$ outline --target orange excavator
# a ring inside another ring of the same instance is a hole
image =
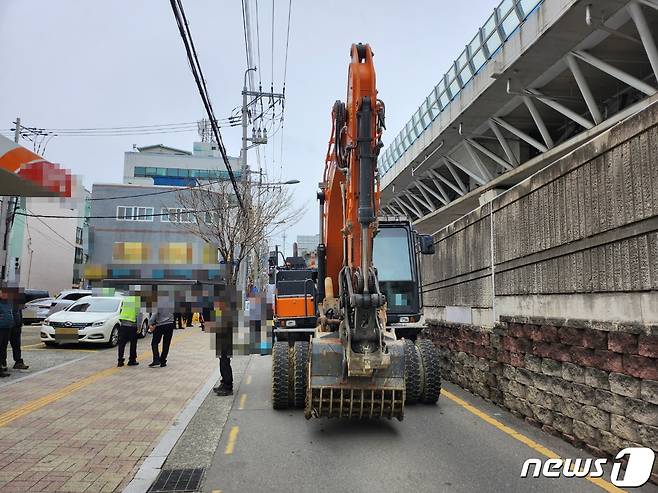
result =
[[[385,110],[384,102],[378,99],[372,49],[366,44],[353,44],[351,48],[346,103],[336,101],[332,110],[333,125],[318,198],[320,203],[320,243],[318,247],[317,302],[317,326],[310,341],[297,341],[290,349],[286,341],[276,342],[273,347],[272,398],[274,408],[304,407],[306,418],[317,417],[370,418],[376,417],[403,418],[405,402],[436,403],[440,390],[438,355],[431,341],[398,339],[394,328],[387,326],[387,298],[380,286],[378,268],[386,269],[385,263],[408,263],[410,272],[417,252],[415,242],[389,243],[388,256],[376,255],[381,266],[373,263],[373,243],[382,226],[378,217],[380,206],[380,190],[377,157],[382,145]],[[396,226],[388,220],[387,227]]]

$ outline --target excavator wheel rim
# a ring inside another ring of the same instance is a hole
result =
[[[420,397],[420,402],[427,404],[436,404],[439,398],[441,387],[441,378],[438,351],[432,342],[427,339],[418,339],[416,342],[422,364],[423,378],[423,385]]]

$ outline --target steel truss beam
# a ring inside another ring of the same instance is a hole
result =
[[[498,125],[504,128],[522,140],[531,145],[541,152],[545,152],[549,149],[546,146],[530,136],[521,130],[508,123],[500,117],[495,117],[491,119]]]
[[[656,93],[657,91],[654,87],[633,76],[582,50],[571,51],[571,53],[587,63],[634,88],[650,96]]]
[[[413,202],[411,202],[412,206],[408,205],[407,203],[402,200],[402,196],[399,196],[392,199],[405,209],[410,212],[412,219],[414,215],[418,218],[422,217],[422,215]]]
[[[654,39],[641,7],[637,2],[633,1],[627,7],[630,15],[634,22],[648,57],[656,78],[658,80],[658,50]]]
[[[494,161],[502,167],[507,170],[512,170],[514,167],[509,163],[473,139],[471,138],[467,138],[466,141],[475,148]]]
[[[417,184],[424,189],[443,204],[443,205],[447,205],[449,201],[448,199],[443,196],[440,195],[425,184],[422,180],[418,180]]]
[[[513,166],[518,166],[519,162],[512,150],[507,141],[498,127],[493,120],[489,119],[488,124],[498,140],[499,143],[503,149],[508,159],[509,163]]]
[[[452,164],[444,159],[444,163],[447,169],[449,170],[460,190],[458,190],[452,186],[452,184],[448,182],[446,183],[452,188],[461,196],[468,192],[468,189],[459,175]]]
[[[583,117],[579,114],[558,102],[546,96],[536,89],[526,89],[525,92],[543,103],[547,106],[553,109],[587,129],[591,129],[594,125],[591,121]]]
[[[489,181],[493,180],[494,176],[490,171],[484,164],[472,146],[465,140],[464,142],[464,146],[468,154],[475,165],[486,178],[488,182]]]
[[[428,203],[427,203],[419,197],[416,196],[411,190],[412,189],[408,189],[407,192],[408,192],[406,196],[410,198],[414,201],[419,205],[424,207],[430,211],[428,212],[432,212],[436,209],[433,206]]]
[[[530,97],[525,94],[522,98],[525,105],[529,111],[548,149],[554,147],[554,142],[541,116],[534,103]]]
[[[422,187],[420,184],[420,180],[418,180],[414,183],[416,187],[424,197],[426,203],[432,206],[432,212],[437,209],[436,208],[436,207],[432,200],[429,197],[426,192]]]
[[[575,79],[581,93],[595,124],[600,124],[603,120],[602,115],[589,86],[574,56],[570,52],[565,58],[567,64]]]
[[[460,169],[476,181],[480,185],[484,185],[488,180],[480,176],[449,156],[444,156],[444,159],[451,164]]]
[[[452,188],[456,190],[455,186],[448,180],[433,169],[431,169],[427,172],[431,175],[430,178],[438,191],[443,197],[449,203],[451,200],[443,187],[440,182],[441,181],[447,184]]]

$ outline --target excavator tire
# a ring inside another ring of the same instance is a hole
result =
[[[422,390],[421,367],[420,355],[417,346],[410,340],[405,339],[404,342],[405,366],[405,404],[415,404],[419,402]]]
[[[287,341],[278,341],[274,343],[272,353],[272,404],[274,409],[285,409],[289,407],[290,394],[289,390],[290,366],[289,347]]]
[[[294,369],[293,394],[293,404],[295,408],[304,408],[306,399],[308,378],[309,346],[309,341],[298,341],[294,343],[293,352]]]
[[[437,349],[430,340],[424,339],[418,339],[416,342],[422,366],[423,380],[423,385],[420,397],[420,402],[427,404],[436,404],[439,398],[441,387],[441,380],[439,360],[439,355]]]

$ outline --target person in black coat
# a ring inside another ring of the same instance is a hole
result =
[[[10,290],[9,297],[13,318],[13,325],[10,332],[9,341],[11,346],[14,363],[13,369],[22,370],[26,370],[30,367],[25,364],[22,358],[21,345],[23,319],[22,318],[22,310],[24,303],[20,292],[15,288]]]
[[[12,328],[14,324],[12,307],[9,298],[9,294],[6,288],[2,288],[0,291],[0,378],[9,376],[7,369],[7,349]]]

